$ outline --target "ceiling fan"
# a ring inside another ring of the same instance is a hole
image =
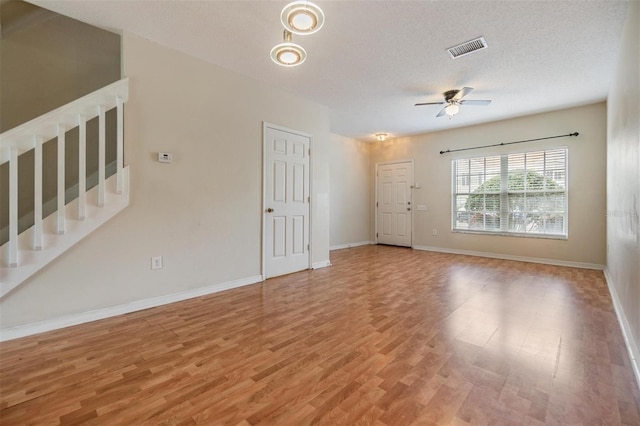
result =
[[[446,114],[450,118],[459,112],[459,105],[480,105],[485,106],[490,104],[492,100],[462,100],[462,98],[471,92],[474,89],[470,87],[464,87],[459,90],[450,90],[443,93],[444,97],[444,101],[440,102],[416,103],[415,106],[433,105],[446,105],[435,117],[440,117]]]

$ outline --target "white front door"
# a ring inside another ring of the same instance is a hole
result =
[[[309,161],[310,137],[265,125],[264,154],[265,161],[264,180],[265,189],[264,218],[265,239],[264,244],[265,268],[264,272],[265,278],[291,273],[309,268],[309,205]]]
[[[411,199],[413,180],[413,163],[409,161],[397,163],[377,165],[377,175],[376,179],[377,189],[376,212],[377,216],[376,225],[377,243],[383,244],[412,247],[412,210]]]

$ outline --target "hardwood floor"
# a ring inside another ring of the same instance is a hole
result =
[[[417,251],[383,246],[367,246],[331,252],[333,267],[289,275],[258,284],[135,313],[0,344],[0,424],[7,425],[45,424],[156,425],[226,424],[233,425],[276,424],[284,425],[529,424],[640,425],[640,396],[602,272],[595,271]]]

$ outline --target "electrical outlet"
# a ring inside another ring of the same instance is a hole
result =
[[[432,234],[433,236],[437,236],[438,234],[438,233],[437,229],[433,228],[435,229],[432,229]]]
[[[163,260],[162,256],[155,256],[151,258],[151,269],[154,270],[158,269],[162,269],[163,265]]]

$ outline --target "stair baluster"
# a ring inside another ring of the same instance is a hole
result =
[[[101,104],[98,108],[99,126],[99,135],[98,142],[99,140],[98,157],[98,180],[97,203],[98,207],[103,207],[105,198],[105,178],[106,156],[105,139],[106,141],[106,128],[105,107]]]
[[[66,132],[65,126],[58,124],[57,129],[57,210],[57,222],[56,231],[58,235],[63,235],[65,232],[65,178],[66,174],[65,167]]]
[[[8,251],[9,249],[8,263],[10,267],[15,267],[18,263],[18,152],[17,147],[13,146],[9,148],[9,194],[9,242]]]
[[[78,176],[79,180],[78,187],[78,202],[77,209],[78,207],[77,218],[80,220],[85,220],[86,216],[86,118],[84,114],[79,114],[79,148],[78,150],[79,154],[78,159],[79,163],[78,168],[79,172]]]
[[[116,191],[118,194],[122,194],[123,188],[123,175],[122,170],[124,162],[123,154],[124,144],[124,134],[123,99],[119,95],[116,99],[117,130],[117,156],[116,165],[117,169],[116,174]]]
[[[42,136],[35,136],[34,139],[34,216],[33,239],[33,250],[42,250],[43,246],[42,196],[42,180],[43,158],[42,150],[43,140]]]

